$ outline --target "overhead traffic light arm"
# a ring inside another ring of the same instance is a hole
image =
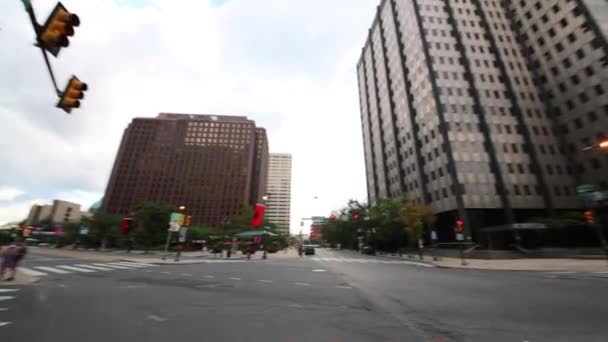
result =
[[[32,24],[32,26],[37,38],[41,31],[41,27],[38,23],[32,6],[30,0],[22,0],[23,4]],[[58,87],[52,68],[49,61],[47,53],[45,49],[36,44],[40,48],[52,81],[57,96],[61,97],[61,92]]]

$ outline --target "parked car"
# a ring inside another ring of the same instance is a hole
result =
[[[368,255],[374,255],[375,253],[375,251],[373,247],[371,246],[364,246],[362,249],[362,253]]]

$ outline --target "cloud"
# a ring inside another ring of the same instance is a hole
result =
[[[9,201],[13,200],[20,195],[24,194],[24,192],[18,189],[9,187],[4,187],[0,186],[0,201]]]
[[[51,61],[61,88],[73,73],[90,85],[81,108],[68,115],[53,107],[56,101],[40,52],[32,46],[34,35],[20,1],[0,3],[3,49],[12,53],[0,55],[0,115],[2,119],[0,153],[6,162],[0,175],[0,186],[22,190],[24,198],[0,202],[1,217],[24,217],[31,199],[50,199],[71,194],[73,199],[93,202],[103,194],[124,127],[135,117],[149,117],[161,112],[210,113],[245,115],[267,128],[271,151],[293,153],[292,226],[299,229],[299,218],[327,214],[350,198],[366,199],[355,65],[378,0],[308,0],[234,0],[221,2],[174,0],[64,0],[63,4],[82,18],[68,49]],[[38,0],[34,3],[39,21],[43,21],[54,5],[55,0]]]

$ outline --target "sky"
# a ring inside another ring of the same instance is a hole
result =
[[[24,220],[31,205],[48,203],[55,198],[77,202],[87,208],[102,197],[124,128],[135,117],[153,117],[162,112],[202,114],[245,115],[267,130],[271,152],[291,153],[293,157],[292,192],[292,231],[299,231],[301,217],[329,215],[330,211],[342,207],[350,198],[366,200],[366,189],[356,71],[356,65],[378,2],[371,0],[62,0],[68,10],[79,15],[81,23],[67,48],[51,61],[60,88],[64,87],[70,76],[75,75],[90,85],[81,107],[68,115],[54,107],[57,100],[40,51],[33,46],[34,32],[20,0],[0,2],[0,121],[0,155],[2,162],[0,177],[0,224]],[[33,0],[38,22],[43,23],[57,1]]]

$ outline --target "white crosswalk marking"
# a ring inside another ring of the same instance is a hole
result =
[[[120,264],[131,265],[133,265],[143,267],[157,267],[158,265],[146,263],[142,263],[128,262],[120,262]]]
[[[15,292],[19,291],[19,289],[0,289],[0,293]]]
[[[0,327],[8,325],[12,323],[13,322],[0,322]]]
[[[22,273],[26,275],[37,277],[38,276],[45,276],[49,274],[41,272],[28,268],[23,267],[19,267],[18,266],[17,271]]]
[[[0,301],[10,300],[11,299],[16,298],[12,296],[0,296]]]
[[[105,266],[118,269],[127,269],[130,268],[123,265],[115,265],[114,263],[102,264],[95,263],[92,265],[100,266],[104,267]]]
[[[312,260],[316,261],[320,261],[321,259],[322,258],[313,257]]]
[[[131,267],[140,268],[148,267],[148,266],[144,264],[140,264],[124,262],[115,262],[117,263],[112,263],[114,264],[123,266],[127,267]]]
[[[84,264],[77,264],[73,266],[75,266],[84,268],[97,270],[104,271],[111,271],[115,269],[113,269],[104,267],[88,265]]]
[[[71,272],[60,269],[52,267],[42,266],[35,266],[34,268],[44,271],[60,274],[68,274],[73,272]]]
[[[87,273],[94,273],[98,271],[88,269],[71,266],[65,265],[58,265],[57,267],[62,269],[66,269],[72,271]]]

